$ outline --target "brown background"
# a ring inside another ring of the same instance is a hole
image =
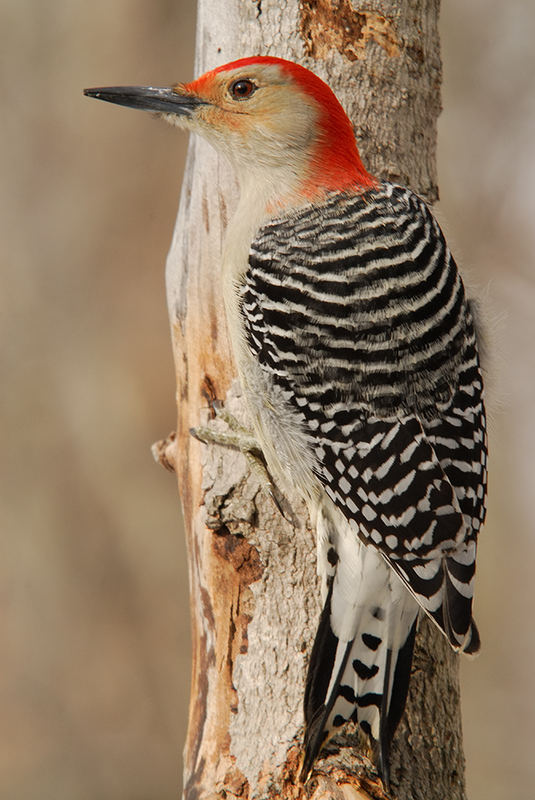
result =
[[[0,301],[2,441],[0,575],[0,797],[10,800],[163,800],[177,796],[189,681],[187,573],[174,479],[152,463],[148,446],[174,427],[174,388],[164,289],[164,264],[176,213],[186,137],[149,117],[82,98],[82,86],[130,83],[161,85],[193,77],[194,4],[175,0],[31,3],[27,0],[1,0],[0,15],[2,192],[0,196]],[[528,0],[448,0],[443,9],[444,106],[439,139],[440,214],[454,252],[490,296],[499,352],[497,402],[493,402],[490,521],[481,543],[476,610],[485,647],[479,660],[463,663],[463,706],[470,800],[491,800],[528,795],[535,778],[533,751],[535,669],[533,480],[530,461],[534,448],[535,238],[533,189],[535,174],[535,6]]]

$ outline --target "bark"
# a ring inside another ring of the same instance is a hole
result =
[[[189,727],[185,752],[185,799],[192,800],[214,798],[383,798],[383,787],[350,730],[334,738],[305,789],[297,783],[303,722],[302,703],[307,660],[319,613],[314,536],[299,498],[289,496],[284,517],[248,468],[243,454],[227,448],[202,445],[190,436],[189,429],[213,418],[212,401],[221,400],[241,419],[246,420],[225,326],[218,272],[222,237],[238,193],[230,170],[204,142],[192,138],[175,233],[167,265],[168,296],[177,378],[178,420],[176,437],[161,457],[174,462],[184,509],[190,574],[193,663]],[[436,122],[440,107],[441,68],[437,27],[439,0],[375,0],[365,3],[336,0],[231,0],[224,3],[199,0],[196,73],[249,54],[275,55],[301,61],[330,83],[353,120],[364,162],[374,174],[408,185],[431,201],[437,197],[435,162]],[[465,797],[457,661],[443,638],[425,621],[420,628],[407,710],[395,740],[392,755],[392,797],[459,800]]]

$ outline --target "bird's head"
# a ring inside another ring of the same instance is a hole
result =
[[[228,157],[235,168],[241,181],[268,182],[282,194],[298,194],[313,199],[330,191],[365,188],[375,184],[375,180],[364,169],[357,148],[351,123],[331,89],[313,73],[296,63],[272,57],[252,57],[233,62],[213,70],[188,84],[178,84],[168,88],[138,87],[117,87],[86,89],[85,94],[107,101],[135,108],[156,112],[170,123],[199,134]]]

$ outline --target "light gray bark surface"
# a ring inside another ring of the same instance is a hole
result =
[[[314,538],[301,501],[289,492],[285,519],[256,477],[249,474],[244,456],[231,449],[201,445],[190,437],[189,428],[211,420],[211,401],[221,399],[242,419],[245,412],[230,352],[218,279],[220,251],[225,226],[237,196],[237,185],[228,168],[204,142],[191,141],[177,224],[167,266],[168,298],[177,376],[178,422],[176,439],[171,448],[185,513],[189,556],[193,642],[192,698],[185,756],[185,798],[377,798],[385,796],[373,768],[357,748],[351,731],[334,739],[305,789],[297,783],[303,720],[302,704],[307,660],[319,613]],[[437,195],[435,165],[436,121],[440,108],[441,69],[437,28],[439,0],[379,1],[368,3],[259,0],[221,3],[199,0],[196,73],[237,58],[254,54],[273,55],[301,61],[331,84],[354,123],[364,163],[374,174],[404,183],[433,201]],[[403,800],[461,800],[465,797],[457,661],[442,637],[427,623],[419,634],[407,712],[395,740],[392,756],[392,795]]]

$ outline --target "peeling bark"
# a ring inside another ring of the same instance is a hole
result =
[[[303,717],[302,706],[307,660],[320,609],[315,563],[315,540],[302,501],[288,492],[284,517],[257,478],[249,473],[244,455],[228,448],[201,445],[188,431],[199,424],[223,425],[213,414],[213,402],[220,399],[240,419],[247,422],[228,339],[219,284],[219,258],[226,222],[236,201],[237,187],[230,170],[204,142],[191,141],[176,229],[167,265],[167,288],[176,368],[178,417],[176,439],[159,444],[155,457],[176,470],[185,515],[190,577],[193,650],[192,687],[188,735],[185,750],[185,799],[245,798],[386,799],[375,770],[348,728],[330,742],[305,788],[296,781],[300,765]],[[384,0],[366,4],[347,0],[287,0],[230,0],[224,4],[199,0],[196,73],[240,57],[256,53],[300,60],[330,83],[353,120],[364,162],[374,174],[409,185],[429,200],[437,198],[435,159],[436,121],[440,108],[441,69],[437,28],[439,0]],[[407,710],[395,740],[392,755],[392,796],[402,800],[464,800],[464,770],[460,723],[457,659],[433,627],[424,622],[419,633]]]
[[[337,5],[327,0],[302,0],[300,7],[300,32],[304,42],[306,55],[318,59],[328,58],[330,51],[335,49],[349,61],[366,58],[367,44],[373,41],[382,47],[390,57],[399,56],[400,47],[392,21],[381,14],[373,11],[356,11],[349,0],[341,0]]]

